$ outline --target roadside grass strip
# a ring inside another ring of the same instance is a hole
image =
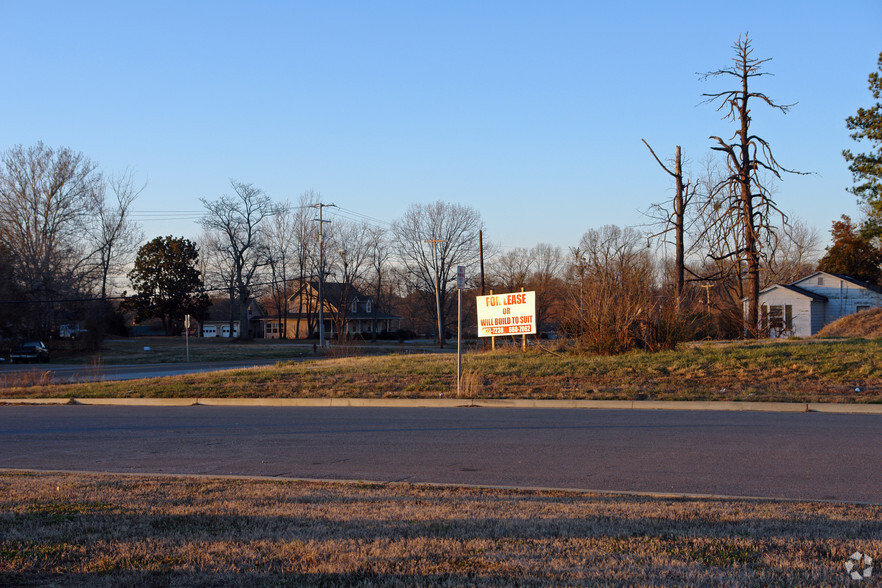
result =
[[[851,581],[855,553],[862,554],[858,565],[882,555],[882,506],[784,501],[678,498],[390,484],[340,483],[157,476],[73,474],[5,471],[0,472],[0,584],[20,586],[215,585],[484,586],[604,585],[609,586],[769,586],[842,585]]]
[[[567,348],[535,347],[524,353],[509,349],[492,352],[471,352],[464,356],[464,382],[461,397],[471,399],[629,400],[738,401],[808,403],[882,403],[882,340],[814,340],[689,344],[676,351],[653,353],[637,351],[617,356],[584,355]],[[55,383],[37,378],[0,380],[0,398],[88,398],[92,397],[153,398],[447,398],[456,396],[456,359],[451,353],[395,354],[323,358],[280,362],[271,366],[125,381],[72,384]]]

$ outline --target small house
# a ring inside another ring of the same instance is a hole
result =
[[[846,276],[819,271],[789,284],[776,284],[761,291],[759,296],[761,334],[774,338],[789,336],[807,337],[816,334],[826,325],[841,317],[867,309],[882,306],[882,288]],[[744,303],[744,313],[747,317],[747,299]]]

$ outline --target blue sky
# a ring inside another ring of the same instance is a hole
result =
[[[843,119],[872,102],[866,81],[882,48],[882,3],[877,1],[833,2],[739,2],[694,2],[666,3],[518,2],[55,2],[0,0],[0,149],[42,141],[82,151],[111,173],[129,169],[148,185],[135,206],[138,211],[200,211],[199,197],[213,199],[230,190],[230,178],[255,184],[275,199],[293,199],[308,188],[346,209],[390,223],[411,203],[444,200],[472,205],[482,213],[487,229],[484,237],[504,246],[575,245],[587,229],[607,224],[636,225],[646,221],[639,211],[670,196],[672,184],[639,140],[644,137],[665,158],[679,143],[697,173],[711,146],[708,135],[731,136],[735,127],[702,101],[701,93],[725,88],[719,81],[702,82],[696,74],[728,66],[738,34],[750,31],[757,57],[773,57],[756,88],[782,103],[799,102],[787,116],[756,105],[752,129],[769,141],[782,165],[814,174],[787,177],[775,187],[778,205],[826,233],[839,214],[858,214],[842,149],[854,148]],[[200,228],[184,212],[142,224],[148,237],[169,234],[197,237]]]

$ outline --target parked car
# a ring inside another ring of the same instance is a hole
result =
[[[17,346],[12,349],[10,356],[10,363],[43,362],[49,363],[50,359],[49,351],[45,344],[41,341],[29,341]]]

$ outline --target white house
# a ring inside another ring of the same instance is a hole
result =
[[[202,323],[202,337],[209,338],[218,337],[231,338],[230,319],[232,312],[232,338],[239,337],[239,305],[237,301],[232,307],[228,298],[213,300]],[[252,298],[248,303],[247,311],[249,320],[248,331],[250,337],[258,337],[262,335],[259,322],[264,313],[262,307]]]
[[[814,335],[827,324],[843,316],[874,307],[882,306],[882,288],[845,276],[819,271],[789,284],[776,284],[760,292],[760,333],[767,333],[769,337],[798,336],[804,337]],[[747,300],[744,299],[744,311],[747,316]]]

